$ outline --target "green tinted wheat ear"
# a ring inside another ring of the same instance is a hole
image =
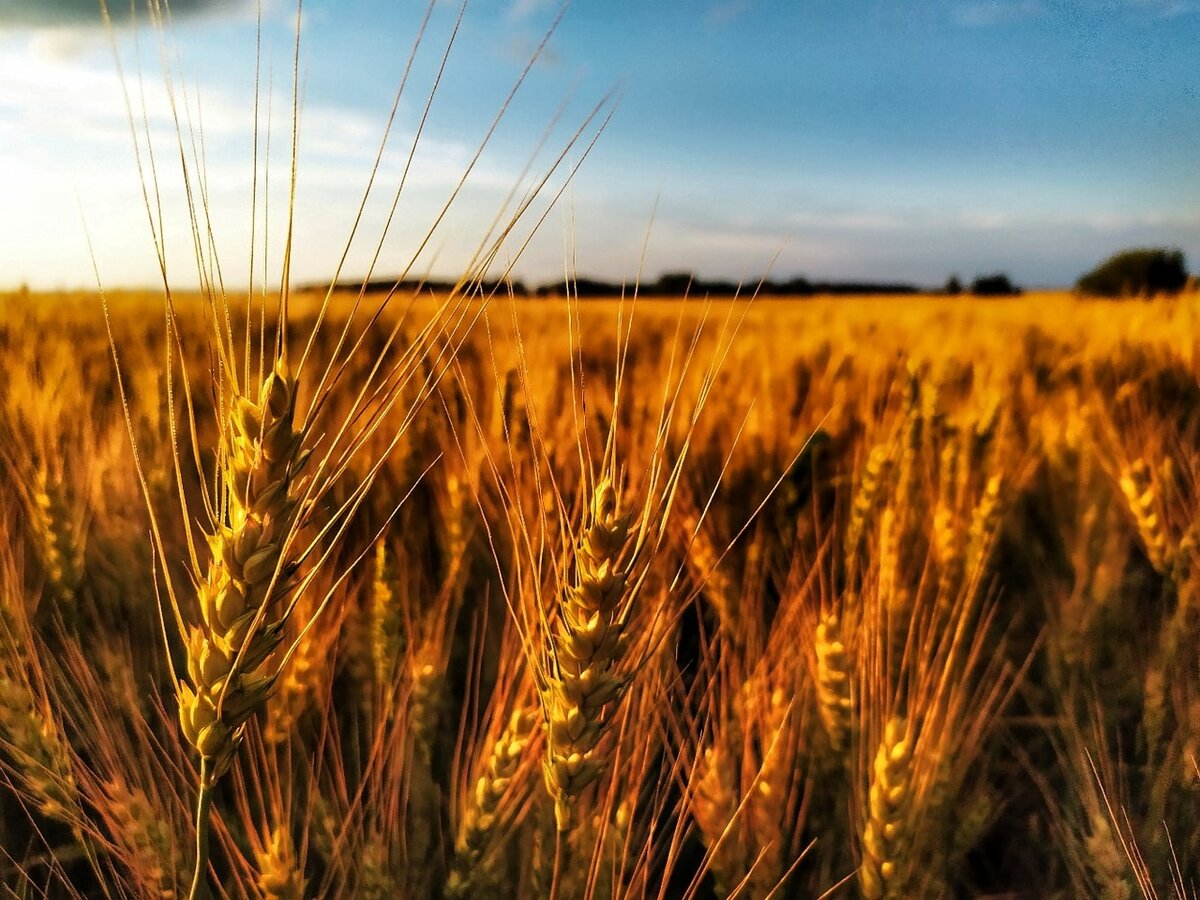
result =
[[[562,597],[543,701],[546,722],[547,746],[543,769],[546,788],[554,800],[556,824],[560,832],[571,829],[575,801],[585,788],[600,776],[605,761],[595,748],[605,732],[606,713],[622,695],[626,680],[614,671],[625,649],[623,634],[628,575],[622,568],[622,558],[632,538],[631,517],[620,511],[616,489],[607,478],[596,486],[575,557],[576,579]]]
[[[878,592],[890,604],[904,589],[900,567],[900,560],[902,545],[901,520],[902,516],[891,503],[883,511],[879,521],[877,554],[878,558]]]
[[[711,855],[709,865],[720,896],[730,896],[744,872],[739,836],[733,829],[740,799],[738,775],[740,764],[735,755],[728,752],[719,741],[705,749],[697,763],[696,776],[692,782],[691,810],[702,839]]]
[[[911,740],[906,732],[907,726],[903,719],[893,718],[886,725],[883,740],[875,757],[869,791],[867,817],[862,836],[862,862],[859,871],[859,881],[863,896],[869,900],[887,900],[903,897],[902,870],[904,849],[912,843],[907,818],[910,782]]]
[[[790,780],[796,776],[785,750],[789,735],[785,730],[792,707],[783,688],[775,688],[765,696],[753,697],[754,709],[752,714],[758,725],[760,763],[748,809],[750,827],[760,854],[750,879],[751,896],[767,897],[783,875],[785,861],[783,841]]]
[[[359,876],[355,896],[359,900],[391,900],[401,895],[401,888],[393,874],[389,861],[387,848],[380,838],[371,838],[362,850],[359,865]]]
[[[938,495],[933,520],[932,545],[939,568],[939,599],[950,596],[961,577],[964,564],[964,551],[961,530],[958,525],[956,506],[956,488],[960,469],[959,462],[960,456],[958,443],[948,441],[940,454],[938,476]]]
[[[817,695],[819,715],[835,752],[844,752],[848,747],[853,718],[853,705],[851,691],[851,666],[848,652],[842,640],[840,618],[832,612],[823,616],[816,629],[817,681]]]
[[[726,569],[719,565],[721,556],[708,531],[702,528],[699,517],[689,513],[683,517],[682,526],[691,538],[687,547],[687,556],[689,565],[703,586],[702,595],[711,604],[717,615],[717,620],[728,637],[735,640],[743,633],[743,629],[738,627],[735,586]]]
[[[467,897],[480,878],[483,859],[500,823],[501,805],[517,772],[530,741],[535,719],[533,712],[519,710],[514,713],[486,760],[483,773],[476,782],[474,792],[458,831],[454,865],[445,890],[446,898]]]
[[[1102,815],[1094,815],[1092,832],[1083,840],[1097,900],[1131,900],[1135,896],[1129,860],[1107,818]]]
[[[73,603],[76,591],[81,581],[83,556],[80,543],[77,539],[61,484],[53,483],[45,467],[40,465],[34,471],[29,516],[31,535],[50,594],[59,605],[66,607]]]
[[[376,546],[376,553],[370,600],[370,616],[371,654],[376,680],[379,685],[386,687],[392,684],[396,665],[403,652],[402,630],[400,609],[391,583],[385,542],[381,539]]]
[[[919,458],[924,433],[927,429],[919,400],[922,390],[918,374],[910,371],[910,379],[902,415],[902,425],[900,430],[894,500],[894,504],[904,513],[908,513],[908,505],[914,498],[920,473]]]
[[[78,794],[71,766],[68,747],[53,718],[41,709],[34,695],[21,680],[0,673],[0,746],[14,765],[20,784],[43,815],[73,825],[77,823]]]
[[[470,507],[471,497],[467,483],[455,473],[451,472],[446,475],[443,515],[442,539],[449,572],[454,572],[465,564],[468,547],[468,538],[467,517]]]
[[[410,665],[411,692],[409,696],[409,712],[408,729],[416,751],[425,760],[431,759],[443,705],[445,682],[443,670],[435,654],[435,648],[428,642],[419,647]]]

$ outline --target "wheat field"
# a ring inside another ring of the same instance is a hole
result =
[[[448,296],[334,295],[316,332],[322,297],[296,293],[279,330],[277,298],[172,297],[170,318],[156,294],[7,296],[0,307],[3,633],[0,643],[0,878],[9,897],[226,897],[1191,897],[1200,857],[1197,664],[1198,296],[1150,302],[1083,302],[1061,293],[1006,300],[849,298],[728,302],[484,298],[467,291]]]
[[[104,220],[83,216],[96,290],[0,293],[0,884],[9,898],[705,900],[709,898],[1196,898],[1200,888],[1200,296],[1092,302],[1061,291],[992,299],[945,295],[784,297],[748,281],[734,298],[638,296],[637,276],[618,297],[592,298],[575,266],[572,181],[613,117],[618,90],[573,120],[564,100],[506,188],[485,154],[549,45],[564,5],[491,119],[434,164],[447,197],[428,223],[407,220],[419,145],[468,6],[429,1],[376,146],[353,133],[364,189],[345,198],[352,226],[322,288],[301,285],[297,194],[303,182],[304,8],[279,71],[261,39],[281,30],[275,5],[256,4],[256,57],[245,60],[252,102],[236,106],[247,136],[245,286],[230,263],[220,192],[241,191],[225,161],[209,169],[199,90],[186,77],[169,4],[151,0],[99,16],[111,43],[159,288],[123,291],[104,282]],[[531,299],[511,279],[539,229],[561,213],[568,223],[562,291]],[[478,223],[457,217],[478,166],[498,212]],[[476,248],[449,281],[432,281],[444,246]]]

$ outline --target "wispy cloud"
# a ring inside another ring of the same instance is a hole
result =
[[[509,8],[508,17],[513,21],[524,21],[546,10],[557,8],[561,5],[560,0],[515,0]]]
[[[1200,4],[1192,0],[1126,0],[1132,7],[1148,12],[1160,18],[1172,18],[1193,13],[1200,11]]]
[[[952,20],[963,27],[982,28],[1015,23],[1041,17],[1053,12],[1067,11],[1108,16],[1123,13],[1136,13],[1167,19],[1200,12],[1200,0],[1064,0],[1058,3],[1048,4],[1043,0],[955,0],[948,9]]]
[[[711,2],[704,13],[703,20],[706,27],[714,29],[723,27],[746,15],[753,7],[753,0],[717,0],[717,2]]]
[[[1045,6],[1038,0],[968,0],[956,3],[951,12],[953,19],[961,26],[975,28],[996,26],[1018,22],[1038,17],[1045,12]]]
[[[542,45],[541,41],[542,35],[529,32],[519,32],[509,36],[499,48],[503,57],[514,64],[523,65],[531,60],[535,52],[538,52],[537,65],[549,68],[560,68],[567,61],[557,42],[550,41]]]

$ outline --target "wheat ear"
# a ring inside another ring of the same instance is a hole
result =
[[[302,435],[294,429],[296,382],[281,357],[262,385],[258,404],[243,396],[235,397],[225,431],[222,464],[227,509],[209,539],[211,558],[198,590],[202,624],[191,628],[187,648],[187,667],[191,682],[179,683],[179,713],[183,734],[201,755],[201,782],[197,808],[197,860],[190,897],[197,896],[207,862],[208,813],[213,786],[231,764],[249,718],[264,705],[274,687],[278,673],[264,673],[260,669],[279,645],[286,620],[286,608],[279,609],[292,586],[295,563],[281,558],[295,523],[296,502],[292,492],[307,455],[301,449]]]
[[[331,635],[318,633],[316,629],[303,631],[297,639],[290,659],[277,680],[277,687],[267,704],[267,713],[263,727],[263,738],[266,743],[277,746],[287,741],[296,725],[305,714],[319,693],[326,676],[326,666]]]
[[[848,748],[853,716],[853,708],[850,677],[851,671],[849,654],[842,640],[841,622],[837,614],[831,612],[823,616],[816,629],[817,681],[817,697],[819,714],[834,751],[841,754]]]
[[[33,539],[50,592],[60,608],[69,608],[74,601],[76,591],[82,579],[83,552],[72,527],[68,508],[61,485],[53,483],[45,467],[40,464],[33,473],[33,487],[29,520]]]
[[[285,827],[277,826],[272,830],[269,840],[263,848],[255,852],[255,859],[258,867],[257,884],[264,900],[304,900],[305,881],[299,868],[291,835]]]
[[[1147,557],[1154,568],[1164,575],[1169,573],[1170,555],[1169,541],[1157,510],[1157,495],[1150,471],[1144,459],[1138,459],[1123,470],[1119,479],[1119,486],[1125,498],[1144,546]]]
[[[862,861],[859,871],[860,888],[866,900],[889,900],[903,896],[899,867],[904,848],[910,841],[907,830],[907,810],[910,788],[911,741],[907,734],[907,724],[902,718],[892,718],[886,725],[883,740],[876,754],[869,792],[868,815],[862,838]]]
[[[459,898],[468,896],[487,850],[499,823],[502,803],[529,744],[535,719],[530,711],[516,710],[487,758],[483,773],[476,782],[473,799],[460,826],[456,847],[454,866],[447,883],[445,893],[447,898]]]
[[[119,775],[103,784],[107,815],[113,823],[113,839],[120,848],[125,863],[145,887],[164,900],[175,897],[174,878],[178,863],[169,826],[154,808],[144,791],[136,787],[132,787]]]
[[[571,830],[574,805],[581,792],[601,775],[605,761],[595,748],[605,732],[606,712],[620,697],[627,682],[615,670],[625,648],[623,608],[628,586],[628,573],[622,569],[622,559],[632,537],[630,515],[621,512],[615,487],[607,477],[596,486],[581,539],[576,550],[576,581],[563,594],[543,700],[548,745],[543,767],[546,788],[554,801],[556,825],[561,833]]]
[[[22,785],[43,815],[78,827],[78,793],[71,766],[69,749],[54,719],[41,709],[34,695],[21,680],[0,673],[0,742],[15,766]]]
[[[861,475],[859,484],[851,505],[850,515],[845,532],[844,550],[846,563],[845,568],[847,580],[855,577],[863,538],[870,518],[877,506],[884,483],[894,462],[891,446],[887,443],[879,443],[871,448]]]

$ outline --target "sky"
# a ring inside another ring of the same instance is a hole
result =
[[[418,0],[304,0],[300,15],[299,113],[293,280],[327,281],[344,257],[342,276],[458,275],[533,186],[542,187],[497,252],[493,268],[535,283],[579,275],[619,280],[683,270],[708,278],[902,279],[929,285],[1001,270],[1026,286],[1064,286],[1111,253],[1128,246],[1179,246],[1200,270],[1200,0],[577,0],[566,8],[554,0],[436,0],[359,226],[354,221],[426,6]],[[170,26],[157,32],[119,0],[112,35],[100,24],[97,0],[0,0],[0,289],[95,287],[94,263],[104,286],[155,286],[161,279],[137,165],[156,174],[169,278],[178,287],[198,281],[180,150],[181,136],[193,197],[206,196],[209,213],[202,243],[215,249],[225,284],[243,286],[266,271],[276,280],[286,236],[296,4],[287,0],[173,0]],[[489,137],[489,128],[536,48],[550,29],[549,41]],[[257,163],[254,132],[256,43],[262,45]],[[406,163],[435,79],[437,84],[411,165]],[[136,156],[125,94],[131,97],[140,148]]]

